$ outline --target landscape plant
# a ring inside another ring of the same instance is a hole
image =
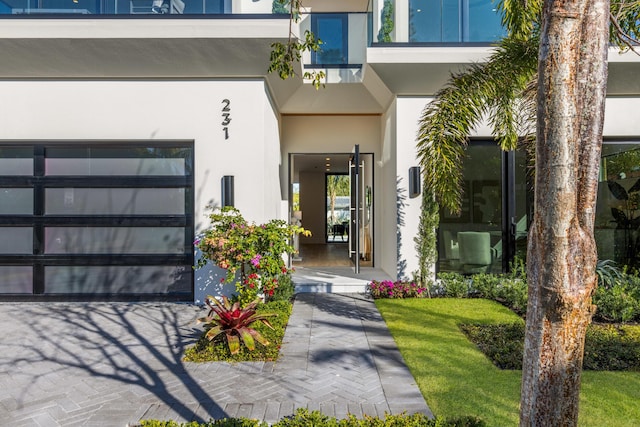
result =
[[[366,416],[359,418],[351,414],[341,419],[323,414],[319,410],[310,411],[304,408],[298,408],[294,414],[284,417],[272,425],[272,427],[485,427],[486,425],[480,418],[471,416],[460,416],[447,419],[440,417],[434,418],[418,413],[409,415],[405,413],[396,415],[385,413],[384,417],[372,416]],[[144,427],[268,427],[266,422],[239,417],[241,418],[229,418],[202,423],[197,422],[181,423],[173,421],[144,420],[140,423]]]
[[[296,253],[291,241],[294,234],[310,235],[310,232],[299,226],[288,224],[282,220],[272,220],[264,224],[248,223],[235,207],[224,207],[210,214],[211,225],[195,243],[202,255],[196,266],[201,267],[210,262],[226,271],[226,277],[223,282],[235,284],[236,298],[242,304],[248,304],[261,294],[267,300],[273,295],[283,277],[289,275],[283,255]]]
[[[385,281],[376,281],[374,280],[367,285],[367,291],[373,299],[384,298],[414,298],[427,296],[427,292],[428,288],[414,282],[383,280]]]
[[[226,341],[222,336],[209,342],[204,333],[194,345],[186,349],[183,359],[186,362],[205,362],[220,361],[233,362],[256,361],[272,361],[277,360],[280,348],[292,308],[292,303],[287,300],[272,301],[257,305],[256,310],[257,315],[268,315],[269,327],[262,322],[255,322],[251,327],[261,334],[271,344],[267,346],[257,345],[254,350],[250,350],[245,346],[240,345],[238,353],[232,355]]]
[[[274,329],[267,319],[274,314],[257,314],[256,309],[257,305],[261,302],[259,297],[248,305],[241,306],[240,302],[231,303],[226,296],[222,296],[221,301],[214,297],[208,296],[205,300],[210,309],[208,316],[198,319],[198,323],[204,323],[205,334],[205,338],[212,342],[217,337],[224,334],[227,344],[232,355],[239,353],[240,341],[252,352],[255,348],[256,341],[266,347],[269,343],[260,333],[250,326],[255,322],[261,322],[268,327]]]

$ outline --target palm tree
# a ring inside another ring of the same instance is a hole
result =
[[[335,205],[337,196],[349,196],[350,193],[349,178],[347,175],[332,175],[327,175],[327,182],[326,180],[327,190],[327,197],[329,197],[330,204],[331,218],[331,224],[333,225],[335,222]]]

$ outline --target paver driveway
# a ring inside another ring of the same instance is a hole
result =
[[[122,426],[147,418],[206,421],[212,418],[244,416],[273,422],[300,407],[322,410],[325,414],[342,417],[348,413],[381,415],[385,412],[430,412],[373,303],[358,295],[298,294],[278,362],[222,363],[183,363],[181,358],[186,347],[195,342],[201,331],[194,320],[203,314],[203,308],[186,304],[152,303],[0,303],[0,426],[55,426],[59,425]]]

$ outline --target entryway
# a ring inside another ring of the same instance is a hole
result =
[[[313,234],[309,237],[301,237],[297,243],[298,254],[293,263],[294,267],[350,267],[357,270],[356,263],[363,267],[373,267],[373,170],[372,165],[373,155],[369,153],[359,153],[360,162],[353,162],[354,153],[302,153],[290,155],[290,209],[292,222],[301,224]],[[354,179],[356,167],[358,171],[358,179]]]

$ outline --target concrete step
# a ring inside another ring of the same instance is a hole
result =
[[[370,268],[362,268],[360,274],[355,274],[352,268],[348,267],[296,267],[293,277],[296,292],[300,293],[304,292],[337,293],[365,293],[368,284],[373,280],[392,280],[385,272],[380,269]]]

